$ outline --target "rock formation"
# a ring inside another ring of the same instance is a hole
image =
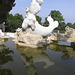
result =
[[[21,28],[20,30],[19,27],[16,31],[14,40],[13,41],[17,44],[21,46],[23,46],[35,48],[42,47],[46,45],[47,45],[47,40],[43,38],[43,37],[39,35],[33,34],[27,32],[23,32]]]
[[[4,39],[0,38],[0,44],[1,46],[4,42]],[[1,49],[1,48],[0,47],[0,49]]]
[[[64,29],[66,30],[65,33],[61,34],[63,33],[54,33],[49,37],[48,38],[49,41],[54,40],[67,42],[75,42],[75,29],[71,28],[68,26]]]
[[[4,22],[5,22],[7,13],[12,9],[13,5],[13,4],[15,0],[0,0],[0,24]]]

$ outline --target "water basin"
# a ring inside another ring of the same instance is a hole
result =
[[[75,51],[72,47],[68,46],[66,46],[55,44],[53,43],[49,45],[45,48],[40,48],[36,49],[24,47],[19,46],[14,44],[14,41],[13,43],[12,38],[7,39],[9,40],[2,39],[4,40],[4,44],[2,45],[0,45],[0,75],[75,75]]]

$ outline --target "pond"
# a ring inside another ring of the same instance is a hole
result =
[[[45,48],[40,48],[36,49],[24,47],[21,47],[17,45],[16,46],[12,40],[12,38],[8,39],[9,40],[5,39],[2,39],[5,41],[3,45],[0,45],[0,75],[75,75],[75,50],[72,48],[73,47],[60,45],[53,43],[49,45]]]

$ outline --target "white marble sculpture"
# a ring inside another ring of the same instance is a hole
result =
[[[54,21],[51,16],[48,16],[47,19],[49,23],[49,26],[47,27],[43,27],[45,26],[40,25],[36,19],[36,15],[41,9],[41,5],[43,2],[43,0],[39,0],[35,1],[37,0],[32,0],[31,5],[30,3],[30,8],[26,8],[26,15],[24,20],[22,24],[22,28],[18,28],[16,31],[15,35],[13,36],[15,36],[13,42],[14,40],[15,44],[17,44],[21,46],[31,47],[34,48],[38,48],[43,47],[50,43],[51,41],[48,42],[47,38],[43,38],[43,36],[49,36],[53,30],[54,29],[58,26],[58,21]]]
[[[50,17],[52,16],[48,16],[47,21],[48,19],[49,25],[48,27],[45,27],[41,25],[36,21],[35,24],[35,30],[33,31],[32,32],[31,28],[27,29],[26,31],[31,33],[36,34],[43,36],[49,36],[53,30],[57,27],[58,27],[58,22],[56,21],[51,21],[54,20]]]
[[[53,30],[57,27],[58,27],[58,21],[54,21],[51,16],[48,16],[47,21],[48,19],[49,25],[48,27],[43,27],[45,26],[40,25],[36,19],[35,15],[41,10],[41,5],[43,2],[43,0],[37,0],[39,1],[33,0],[32,1],[30,5],[30,8],[27,8],[26,11],[26,16],[22,24],[22,29],[25,30],[27,31],[25,32],[31,32],[29,33],[37,34],[43,36],[49,36]]]
[[[41,9],[41,5],[43,2],[43,0],[38,0],[36,3],[36,0],[32,0],[29,11],[34,14],[37,14]]]
[[[26,27],[31,27],[32,31],[33,30],[35,29],[35,25],[36,19],[35,15],[30,12],[29,13],[29,8],[26,8],[26,15],[24,20],[22,24],[22,28],[25,30],[28,28]]]

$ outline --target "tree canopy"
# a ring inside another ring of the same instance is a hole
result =
[[[40,16],[36,15],[36,19],[39,23],[40,25],[41,23],[42,18]]]
[[[54,20],[55,22],[55,20],[59,22],[59,25],[56,29],[60,30],[64,30],[65,28],[65,24],[62,14],[61,15],[60,11],[52,10],[49,15],[50,16],[51,14],[51,16]],[[48,20],[47,22],[47,18],[46,16],[44,24],[47,26],[49,25]]]
[[[52,10],[50,14],[48,15],[52,15],[51,16],[53,19],[58,21],[59,23],[64,21],[63,16],[60,12],[61,11]]]
[[[5,28],[6,30],[4,31],[9,32],[15,32],[15,30],[19,27],[21,27],[23,20],[23,16],[19,14],[18,13],[13,16],[13,15],[8,13],[6,21],[6,26],[5,24],[6,27]]]

